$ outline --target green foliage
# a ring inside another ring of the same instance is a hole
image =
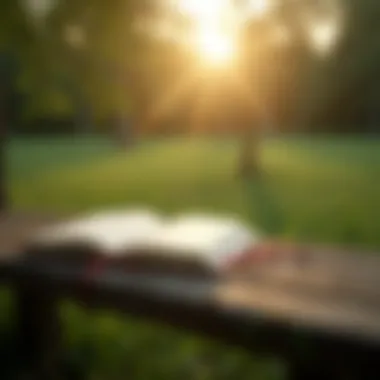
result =
[[[259,360],[238,349],[217,344],[195,337],[189,333],[178,331],[165,326],[150,323],[146,321],[131,319],[121,320],[118,315],[107,313],[85,313],[80,307],[67,303],[63,308],[63,318],[66,322],[66,346],[73,357],[79,358],[83,365],[90,370],[89,377],[96,379],[122,379],[127,375],[135,379],[200,379],[229,379],[234,378],[249,379],[253,376],[261,380],[281,379],[281,368],[275,360]]]
[[[17,82],[18,89],[26,98],[25,117],[37,116],[42,117],[48,114],[57,117],[69,114],[74,115],[82,107],[96,109],[97,116],[109,116],[118,113],[131,113],[132,100],[138,95],[138,83],[144,73],[137,73],[135,69],[142,67],[141,63],[146,60],[148,48],[142,37],[133,32],[133,22],[144,13],[155,10],[153,6],[144,8],[141,1],[124,1],[114,0],[106,2],[94,0],[69,0],[59,1],[40,26],[35,24],[25,8],[22,1],[2,1],[0,10],[4,20],[0,28],[0,51],[17,58],[19,65]],[[67,32],[70,28],[76,28],[83,34],[81,46],[72,44]],[[152,72],[152,65],[147,72]]]
[[[3,0],[0,4],[1,23],[0,24],[0,52],[4,49],[9,50],[10,49],[16,52],[18,52],[26,47],[30,39],[29,34],[31,30],[20,1],[10,0]]]
[[[329,120],[333,123],[340,119],[345,120],[344,116],[352,106],[357,107],[359,112],[363,112],[373,100],[378,104],[378,94],[376,93],[377,98],[373,99],[373,89],[378,87],[376,71],[380,57],[378,39],[380,35],[380,30],[378,21],[380,13],[380,3],[372,0],[347,0],[342,3],[345,16],[343,26],[344,32],[340,41],[333,52],[313,73],[303,101],[300,105],[308,123],[314,121]]]
[[[83,108],[91,111],[93,118],[99,119],[117,115],[132,117],[143,129],[147,111],[191,70],[191,63],[178,44],[158,39],[155,35],[138,32],[135,27],[140,20],[148,20],[149,26],[166,17],[164,10],[157,8],[153,0],[111,0],[106,2],[97,0],[60,0],[38,29],[28,18],[21,1],[4,0],[0,6],[3,21],[0,27],[0,47],[9,54],[13,54],[19,61],[22,92],[33,102],[26,114],[44,113],[48,110],[57,116],[70,113],[74,116]],[[362,112],[368,103],[377,104],[379,96],[378,91],[372,91],[378,84],[372,83],[380,54],[377,41],[380,30],[377,22],[380,9],[378,2],[371,0],[347,0],[342,2],[343,26],[342,38],[333,51],[322,59],[312,52],[305,28],[305,15],[317,16],[319,11],[316,3],[282,0],[275,12],[260,21],[252,20],[242,33],[242,40],[244,68],[241,72],[251,91],[247,103],[256,107],[256,111],[269,115],[281,125],[294,125],[296,121],[303,121],[306,128],[310,128],[312,121],[329,117],[343,120],[346,112],[341,105],[345,102],[354,103],[356,107],[349,106],[353,113]],[[288,29],[292,38],[290,45],[281,47],[271,46],[270,37],[279,24]],[[74,28],[82,35],[70,42],[66,32]],[[230,108],[239,109],[239,101],[231,99]],[[240,110],[250,114],[255,113],[251,106]],[[190,100],[185,98],[186,107],[191,108]],[[173,20],[182,28],[181,21]],[[25,75],[29,78],[26,84]]]
[[[34,95],[34,97],[26,104],[25,115],[26,119],[32,119],[35,117],[56,117],[60,117],[64,118],[68,116],[70,118],[73,114],[75,109],[72,101],[67,94],[55,88],[49,89],[43,89]]]

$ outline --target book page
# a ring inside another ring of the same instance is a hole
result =
[[[140,262],[139,267],[148,266],[149,261],[159,262],[161,267],[166,260],[168,266],[176,262],[182,264],[186,263],[214,271],[220,271],[236,258],[258,242],[260,238],[258,233],[254,233],[241,223],[233,218],[191,214],[178,216],[171,219],[166,219],[148,211],[140,211],[136,210],[98,213],[43,230],[34,240],[35,252],[49,251],[48,255],[55,256],[65,261],[65,257],[70,260],[80,256],[86,256],[86,252],[93,254],[95,250],[100,255],[116,260],[122,260],[127,266]]]
[[[259,239],[259,235],[254,233],[241,223],[231,218],[226,218],[203,215],[190,215],[182,215],[167,223],[165,227],[155,236],[148,240],[146,246],[147,250],[154,254],[160,254],[172,259],[195,260],[213,268],[217,270],[226,265],[236,257],[253,245],[257,243]]]
[[[76,243],[81,244],[88,244],[94,247],[104,254],[109,255],[116,255],[124,253],[126,250],[138,247],[152,235],[156,235],[158,230],[161,230],[164,223],[164,219],[156,214],[148,211],[132,210],[134,211],[122,211],[98,213],[66,223],[48,228],[40,232],[35,238],[33,243],[42,247],[51,247],[68,244],[72,245]]]

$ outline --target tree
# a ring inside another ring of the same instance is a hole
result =
[[[90,109],[109,103],[109,109],[115,112],[124,113],[126,106],[126,97],[140,99],[135,103],[140,107],[140,101],[146,94],[141,81],[147,70],[142,64],[146,58],[150,47],[148,39],[134,30],[135,20],[152,15],[155,11],[153,3],[148,1],[128,1],[114,0],[106,2],[97,0],[69,0],[56,2],[51,0],[46,2],[43,15],[39,9],[26,7],[30,2],[19,0],[3,0],[0,6],[0,11],[3,18],[0,26],[1,90],[1,111],[0,168],[4,168],[5,144],[7,133],[7,120],[5,120],[7,92],[10,86],[15,86],[17,82],[9,83],[4,79],[9,78],[9,65],[4,64],[10,59],[19,63],[22,90],[29,94],[33,102],[29,103],[31,110],[40,114],[47,111],[57,112],[57,104],[63,102],[51,94],[66,93],[75,103],[79,99],[74,94],[74,88]],[[86,52],[77,60],[71,56],[64,32],[69,25],[79,26],[86,34]],[[5,194],[6,183],[5,172],[0,169],[0,208],[4,208],[7,202]],[[112,81],[103,80],[108,76],[117,78]],[[75,86],[67,86],[71,79]],[[55,101],[53,108],[51,101]]]
[[[130,1],[112,0],[106,3],[98,0],[65,0],[54,3],[43,19],[40,14],[27,21],[30,10],[24,14],[22,27],[28,28],[28,42],[21,46],[9,41],[9,45],[14,45],[22,65],[23,91],[31,96],[33,100],[30,105],[35,112],[54,111],[55,107],[47,106],[46,100],[51,98],[52,91],[70,98],[72,103],[80,105],[80,110],[88,109],[87,119],[116,117],[118,119],[129,118],[140,124],[146,123],[146,110],[155,92],[163,86],[161,78],[165,77],[168,82],[177,75],[175,50],[167,41],[159,40],[147,29],[147,25],[154,24],[160,17],[160,10],[155,1],[128,0]],[[169,73],[165,67],[170,59],[173,70]],[[18,34],[21,30],[11,20],[12,27]],[[25,2],[20,1],[11,3],[18,7]],[[147,126],[139,126],[138,130],[143,131]],[[80,119],[79,124],[89,124]]]
[[[380,49],[377,42],[380,34],[380,29],[378,21],[380,14],[380,4],[372,0],[347,0],[343,7],[344,21],[342,27],[343,31],[341,39],[333,53],[325,63],[312,82],[309,89],[309,96],[306,96],[303,106],[306,121],[310,124],[319,125],[324,124],[328,125],[339,124],[345,129],[350,124],[363,124],[366,118],[365,113],[373,93],[377,93],[374,86],[378,86],[376,80],[378,63],[380,59]]]
[[[14,69],[16,65],[19,52],[26,48],[29,42],[29,30],[22,8],[18,2],[10,0],[5,0],[0,3],[0,13],[3,18],[0,27],[0,122],[0,212],[7,211],[9,198],[7,192],[6,155],[6,143],[9,131],[9,112],[11,95],[11,91],[14,84],[13,81],[15,76]]]
[[[373,0],[350,0],[343,4],[339,0],[322,2],[312,1],[281,0],[263,17],[251,20],[243,32],[242,43],[244,50],[243,62],[247,66],[244,71],[246,79],[256,91],[256,106],[252,111],[252,121],[247,123],[248,130],[244,133],[239,171],[245,177],[258,171],[257,155],[248,152],[257,148],[260,137],[259,130],[263,130],[268,123],[267,114],[271,115],[271,123],[276,122],[276,129],[293,127],[310,130],[313,121],[317,120],[319,115],[323,115],[337,103],[348,90],[363,82],[363,65],[369,67],[372,58],[372,67],[375,67],[373,59],[378,53],[374,45],[352,43],[372,34],[377,14],[374,10],[379,8]],[[256,128],[256,132],[252,134],[251,128]]]
[[[257,176],[260,171],[259,154],[260,142],[264,134],[276,124],[277,129],[283,123],[290,123],[294,117],[296,105],[304,72],[309,62],[309,45],[305,39],[305,34],[300,21],[300,11],[299,4],[286,0],[282,0],[276,8],[270,10],[259,18],[250,20],[242,31],[241,40],[241,72],[250,89],[242,101],[245,105],[241,112],[243,116],[245,126],[242,141],[238,169],[238,173],[243,179]]]

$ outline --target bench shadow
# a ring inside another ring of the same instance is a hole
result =
[[[248,207],[247,214],[251,222],[266,234],[274,235],[278,235],[284,232],[285,228],[285,222],[284,213],[278,201],[272,191],[267,179],[261,175],[259,178],[251,179],[247,179],[242,182],[242,186],[246,201],[247,207]]]

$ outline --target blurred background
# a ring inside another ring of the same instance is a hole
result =
[[[16,0],[2,0],[0,4],[0,207],[6,212],[69,213],[104,208],[143,205],[169,213],[193,210],[233,214],[269,236],[300,242],[334,244],[373,250],[380,248],[380,5],[377,0]],[[280,363],[253,359],[242,352],[138,321],[124,321],[112,315],[89,315],[75,305],[65,304],[61,307],[67,327],[68,368],[80,368],[92,379],[159,379],[267,379],[282,378],[283,372]],[[11,322],[11,296],[4,290],[0,329],[5,336]],[[15,356],[7,362],[18,362]]]

